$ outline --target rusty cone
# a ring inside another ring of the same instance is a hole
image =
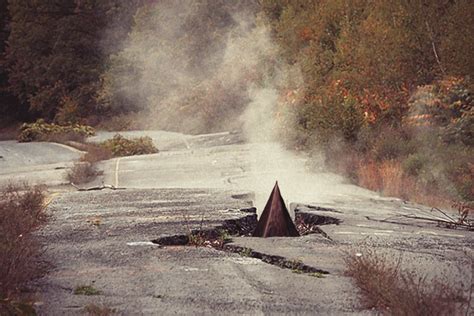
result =
[[[285,237],[293,237],[300,236],[288,212],[278,186],[278,182],[277,181],[258,222],[255,230],[253,234],[254,237],[274,237],[278,236]]]

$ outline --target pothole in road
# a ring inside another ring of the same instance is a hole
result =
[[[255,208],[240,209],[240,211],[249,214],[237,219],[225,220],[222,225],[213,228],[197,229],[191,230],[189,234],[166,235],[150,241],[161,246],[182,246],[211,247],[221,251],[236,253],[244,257],[255,258],[265,263],[271,264],[285,269],[289,269],[296,273],[301,273],[319,277],[329,273],[329,272],[318,268],[307,265],[300,261],[286,258],[282,256],[267,254],[253,249],[232,244],[232,236],[250,237],[257,226],[257,217]],[[329,216],[325,216],[318,214],[304,212],[296,210],[296,214],[295,223],[300,235],[316,234],[320,234],[326,238],[330,239],[324,231],[318,226],[333,224],[339,224],[340,220]]]
[[[300,211],[299,208],[295,208],[295,224],[301,236],[315,233],[320,234],[327,239],[332,240],[320,226],[325,225],[332,225],[330,224],[339,225],[341,222],[341,220],[330,216]]]

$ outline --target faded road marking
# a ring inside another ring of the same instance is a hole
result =
[[[116,162],[115,171],[115,186],[116,188],[119,187],[119,166],[121,158],[117,158]]]
[[[436,236],[449,237],[463,238],[466,236],[457,234],[442,233],[439,233],[431,231],[418,231],[414,232],[397,232],[397,234],[410,235],[432,235]],[[388,230],[381,230],[383,231],[365,232],[360,232],[342,231],[334,232],[334,234],[345,235],[383,235],[387,236],[393,233],[394,233],[394,231]]]
[[[78,149],[64,144],[58,143],[50,143],[56,146],[58,146],[69,150],[76,153],[82,154],[86,151],[82,151]]]
[[[49,194],[46,198],[45,196],[45,199],[43,203],[43,205],[45,208],[49,206],[49,204],[53,201],[55,197],[60,195],[60,193],[58,192],[57,192]]]
[[[427,234],[437,236],[454,237],[466,237],[463,235],[455,234],[443,233],[439,233],[431,231],[419,231],[414,234]]]
[[[192,148],[191,147],[186,137],[183,135],[182,138],[182,140],[188,150]]]

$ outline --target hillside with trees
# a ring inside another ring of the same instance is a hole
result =
[[[474,63],[472,56],[473,42],[469,38],[474,32],[474,14],[468,1],[263,1],[263,7],[281,51],[281,57],[291,64],[296,64],[302,72],[303,82],[298,88],[284,92],[282,110],[286,112],[283,133],[289,145],[307,150],[323,148],[329,163],[337,170],[345,174],[361,185],[389,194],[431,203],[439,199],[459,199],[472,200],[474,196],[473,179],[474,169],[473,158],[474,114],[472,96],[472,78]]]
[[[30,1],[0,0],[0,123],[43,120],[63,125],[77,123],[112,129],[157,128],[192,133],[202,133],[241,128],[240,117],[251,100],[249,90],[271,86],[279,94],[274,113],[269,113],[268,118],[278,123],[279,138],[289,148],[317,155],[323,151],[329,167],[361,185],[384,193],[433,205],[449,205],[451,201],[472,202],[474,198],[474,110],[472,96],[474,65],[473,51],[474,13],[470,0],[380,0],[254,0],[238,1],[210,0],[188,1],[182,0]]]

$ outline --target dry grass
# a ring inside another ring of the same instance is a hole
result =
[[[383,187],[383,181],[382,181],[377,163],[368,161],[370,162],[363,164],[360,163],[360,161],[356,167],[356,175],[358,184],[364,187],[374,191],[381,191]]]
[[[360,162],[355,166],[356,172],[357,184],[368,189],[380,192],[387,196],[392,196],[435,207],[451,208],[452,202],[449,198],[436,190],[425,187],[418,183],[414,177],[404,173],[400,163],[392,159],[387,161],[378,162],[364,161]]]
[[[73,167],[69,170],[67,176],[70,183],[77,184],[84,184],[90,182],[96,178],[101,172],[97,170],[95,164],[102,160],[106,160],[112,158],[112,153],[107,149],[99,145],[94,144],[82,143],[66,143],[69,145],[86,152],[81,158],[81,161],[75,163]]]
[[[113,156],[112,152],[108,149],[102,146],[95,144],[85,144],[86,146],[85,150],[87,151],[85,155],[80,159],[83,161],[88,162],[92,164],[96,163],[100,161],[111,159]]]
[[[76,162],[72,168],[68,172],[67,177],[69,182],[75,184],[83,184],[88,183],[94,180],[97,176],[101,174],[92,163],[86,162]]]
[[[466,300],[463,296],[462,287],[458,284],[453,286],[444,278],[429,279],[424,276],[420,276],[413,272],[402,270],[399,263],[391,261],[385,256],[378,254],[368,249],[361,256],[347,255],[345,259],[347,268],[346,273],[353,278],[360,290],[363,308],[375,308],[384,314],[391,315],[457,315],[462,312],[466,304]]]
[[[12,309],[16,311],[21,304],[15,300],[21,292],[23,286],[29,281],[39,276],[44,272],[45,266],[39,264],[37,259],[41,252],[42,247],[33,234],[36,229],[46,221],[44,201],[45,195],[43,190],[38,187],[30,187],[26,186],[10,186],[0,191],[0,314],[5,313],[9,313]]]
[[[86,152],[79,162],[75,163],[68,173],[68,180],[74,184],[83,184],[91,181],[101,173],[97,171],[95,165],[97,162],[110,159],[115,157],[146,154],[159,152],[153,143],[150,137],[143,137],[132,139],[127,139],[118,134],[111,139],[99,144],[95,144],[72,141],[65,141],[66,144]]]
[[[95,164],[100,161],[110,159],[114,157],[146,154],[159,152],[153,143],[150,137],[143,137],[132,139],[127,139],[118,134],[111,139],[99,144],[95,144],[71,141],[65,143],[82,151],[86,151],[80,162],[75,163],[68,173],[68,181],[74,184],[83,184],[91,181],[101,173],[96,170]]]

